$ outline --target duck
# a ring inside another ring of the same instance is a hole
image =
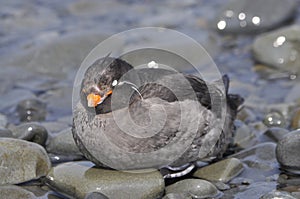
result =
[[[73,125],[72,132],[76,144],[85,157],[98,166],[121,170],[129,170],[153,168],[158,169],[168,166],[179,167],[188,163],[221,158],[232,140],[236,115],[243,102],[243,98],[236,94],[229,94],[229,77],[225,74],[221,79],[211,83],[206,82],[201,78],[192,74],[181,73],[169,67],[160,67],[160,64],[153,61],[141,67],[134,67],[123,59],[107,56],[98,59],[86,69],[82,78],[79,94],[79,99],[73,111]]]

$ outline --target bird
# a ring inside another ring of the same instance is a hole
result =
[[[98,59],[85,70],[79,91],[79,99],[73,111],[73,136],[76,144],[85,157],[93,162],[98,166],[122,170],[127,170],[151,168],[162,168],[166,166],[180,166],[190,162],[210,159],[221,158],[232,139],[234,127],[233,123],[239,108],[243,102],[243,98],[236,94],[229,94],[229,77],[225,75],[218,81],[209,84],[201,78],[192,74],[184,74],[171,69],[162,67],[154,61],[147,64],[143,67],[134,67],[129,63],[119,58],[107,56]]]

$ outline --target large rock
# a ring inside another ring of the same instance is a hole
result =
[[[291,74],[300,74],[300,59],[299,55],[300,51],[300,25],[293,25],[258,36],[255,41],[253,45],[253,50],[254,58],[258,61],[267,65],[275,68],[281,71],[287,72]]]
[[[234,33],[254,33],[258,31],[264,31],[278,26],[284,22],[292,18],[296,10],[296,5],[297,5],[295,0],[256,0],[252,1],[246,0],[232,0],[225,4],[222,8],[218,13],[216,19],[215,25],[216,29],[221,32]]]
[[[50,169],[51,166],[50,161],[44,148],[37,144],[26,141],[16,139],[8,138],[0,138],[0,160],[1,164],[0,171],[0,185],[11,184],[15,184],[24,182],[41,177],[41,176],[45,176]]]
[[[151,199],[155,199],[162,195],[164,188],[164,181],[162,176],[159,171],[154,170],[118,171],[101,169],[92,167],[95,165],[90,162],[71,162],[67,163],[61,164],[51,169],[46,178],[47,184],[56,190],[68,196],[83,199],[88,194],[92,192],[100,192],[109,198],[120,198],[124,199],[128,198],[140,199],[144,198]]]
[[[220,193],[215,186],[211,183],[207,181],[198,179],[186,179],[181,181],[180,181],[167,187],[166,188],[166,194],[174,193],[181,194],[186,194],[191,196],[194,198],[209,198],[218,196]]]
[[[240,174],[243,170],[243,165],[240,160],[239,160],[235,158],[229,158],[205,167],[198,169],[193,175],[193,176],[211,181],[219,181],[227,183],[229,181],[233,178]]]
[[[300,173],[300,157],[299,153],[300,149],[300,130],[298,129],[288,134],[280,141],[279,142],[276,149],[276,156],[278,161],[281,165],[283,168],[295,173]]]

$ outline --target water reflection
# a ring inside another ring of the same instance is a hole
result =
[[[278,37],[277,37],[273,44],[274,47],[278,47],[284,44],[286,40],[286,37],[284,36],[280,36]]]

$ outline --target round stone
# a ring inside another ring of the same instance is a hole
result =
[[[29,141],[34,142],[43,146],[45,146],[48,136],[48,132],[46,128],[41,125],[37,124],[39,123],[29,122],[31,123],[25,123],[20,125],[15,128],[14,133],[17,138]]]
[[[253,54],[255,59],[259,62],[269,66],[280,71],[286,72],[290,77],[292,79],[296,78],[295,74],[300,74],[300,68],[299,66],[300,62],[299,55],[300,25],[294,25],[292,26],[284,27],[284,28],[272,31],[268,33],[260,35],[255,39],[253,46]],[[291,76],[294,75],[294,77]]]
[[[22,101],[17,105],[17,109],[16,109],[19,116],[21,122],[37,121],[41,121],[45,120],[46,114],[47,113],[46,108],[46,104],[41,101],[37,99],[27,99]]]
[[[271,127],[284,127],[286,126],[286,122],[284,117],[282,113],[278,111],[272,111],[268,113],[265,117],[263,121],[266,126]]]
[[[293,17],[293,14],[296,10],[296,0],[257,0],[253,1],[241,0],[231,0],[221,8],[217,15],[215,22],[215,27],[218,31],[226,33],[255,33],[259,31],[264,31],[278,26],[289,19]],[[276,11],[276,15],[274,14]]]
[[[1,162],[0,171],[0,185],[11,184],[15,184],[20,183],[39,178],[46,175],[50,169],[51,165],[50,161],[46,152],[44,148],[37,144],[30,142],[22,140],[9,138],[0,138],[0,158]]]
[[[211,183],[207,181],[198,179],[186,179],[181,181],[180,181],[166,187],[166,194],[175,193],[183,194],[185,193],[193,197],[194,198],[206,198],[215,197],[219,195],[220,193],[215,186]]]
[[[192,176],[211,181],[219,181],[227,183],[229,181],[233,178],[239,175],[243,170],[243,165],[240,160],[239,160],[235,158],[230,158],[215,163],[202,168],[199,168]]]
[[[60,164],[52,168],[46,177],[46,183],[54,189],[62,193],[75,198],[83,198],[88,194],[94,192],[100,192],[109,198],[113,199],[116,198],[159,198],[162,194],[164,190],[164,180],[159,171],[153,169],[143,170],[120,171],[96,168],[93,163],[86,161],[82,161],[80,162],[69,162]]]
[[[296,173],[300,173],[300,157],[299,153],[300,149],[300,129],[292,132],[291,132],[282,139],[277,145],[276,152],[276,156],[278,161],[281,165],[282,168],[288,170],[289,172]]]
[[[50,138],[46,147],[47,151],[54,154],[69,155],[82,155],[77,146],[75,143],[72,133],[72,132],[71,128],[68,128],[62,131]]]

